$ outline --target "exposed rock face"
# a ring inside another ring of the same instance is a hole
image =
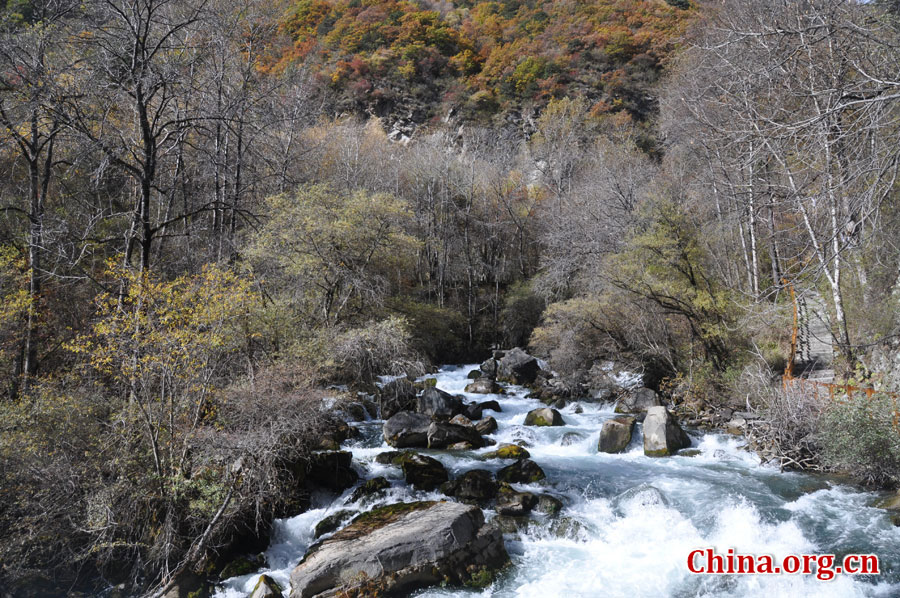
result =
[[[628,391],[617,403],[615,409],[615,413],[639,413],[646,412],[651,407],[655,407],[662,406],[662,402],[656,392],[649,388],[641,387]]]
[[[402,411],[415,411],[417,402],[417,391],[413,383],[409,380],[405,378],[399,378],[384,385],[380,390],[378,394],[380,405],[382,418],[387,419]]]
[[[471,580],[473,574],[485,570],[496,570],[509,560],[499,530],[485,525],[482,511],[477,507],[451,502],[395,504],[364,514],[330,538],[312,547],[291,575],[291,598],[324,598],[338,595],[352,597],[401,594],[445,581],[451,584],[461,584]]]
[[[532,384],[540,371],[540,368],[536,358],[528,354],[520,348],[514,348],[503,355],[499,362],[497,369],[497,379],[503,381],[519,385]]]
[[[528,413],[525,420],[525,425],[536,426],[563,426],[565,423],[560,413],[555,409],[545,407],[533,410]]]
[[[500,393],[502,389],[493,378],[481,377],[468,384],[465,388],[465,392],[469,393],[488,394],[493,394]]]
[[[442,484],[441,491],[464,502],[475,502],[480,503],[488,501],[496,497],[499,486],[489,471],[476,469],[468,471],[455,480]]]
[[[469,427],[447,423],[432,422],[427,429],[426,439],[428,448],[437,449],[442,449],[458,443],[466,443],[476,448],[484,446],[484,442],[481,436],[473,427]]]
[[[429,427],[432,422],[429,416],[422,414],[401,411],[385,421],[383,428],[383,435],[388,445],[398,448],[419,447],[427,447],[428,442],[427,437]]]
[[[498,424],[495,418],[489,416],[479,421],[475,425],[475,429],[478,433],[483,435],[490,434],[494,432],[498,429]]]
[[[664,407],[660,406],[655,406],[648,409],[643,428],[644,444],[644,455],[655,457],[672,455],[680,449],[689,447],[691,443],[690,439]]]
[[[461,399],[450,394],[433,387],[424,390],[422,394],[418,398],[418,412],[436,419],[450,419],[455,415],[463,412],[463,405]]]
[[[620,416],[604,422],[601,431],[598,447],[599,452],[612,453],[619,453],[626,449],[631,440],[635,423],[634,417]]]
[[[501,444],[497,450],[484,454],[483,457],[489,459],[493,459],[497,458],[502,459],[526,459],[530,457],[529,452],[524,448],[515,444]]]
[[[476,370],[472,370],[467,374],[467,378],[473,380],[484,377],[484,376],[483,372],[479,369],[474,369]]]
[[[412,453],[402,459],[401,466],[407,483],[417,489],[428,491],[436,489],[449,479],[448,473],[442,464],[436,459],[423,455]]]
[[[513,483],[532,483],[546,478],[544,471],[535,463],[529,459],[522,459],[513,464],[503,468],[497,472],[497,480],[502,482]]]

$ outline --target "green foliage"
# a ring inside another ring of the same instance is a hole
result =
[[[268,199],[269,219],[251,240],[250,253],[260,272],[267,273],[270,284],[282,292],[282,297],[307,323],[333,326],[345,319],[359,318],[371,313],[399,283],[402,272],[409,267],[417,242],[406,231],[412,217],[405,201],[389,195],[355,191],[346,195],[327,185],[312,185],[299,188],[294,194],[274,196]]]
[[[454,363],[466,358],[465,319],[459,312],[449,309],[403,297],[394,297],[387,303],[389,310],[399,314],[407,320],[409,324],[411,346],[420,354],[427,357],[432,363]]]
[[[700,240],[702,233],[688,215],[683,206],[669,200],[663,199],[645,204],[642,223],[623,251],[613,258],[610,269],[614,285],[650,302],[670,317],[682,319],[689,329],[688,334],[678,340],[684,350],[684,344],[696,342],[702,346],[705,356],[717,370],[723,371],[738,339],[730,332],[729,322],[733,320],[732,311],[736,309],[736,304],[728,289],[717,280],[710,270],[711,257]]]
[[[501,332],[504,342],[504,346],[523,346],[527,344],[533,330],[540,322],[545,305],[544,299],[534,292],[527,280],[515,284],[507,290],[504,300],[504,306],[500,314],[501,326]]]
[[[857,392],[853,397],[840,398],[829,403],[824,412],[819,425],[819,435],[825,459],[830,465],[872,483],[897,483],[900,478],[900,410],[897,399],[884,394],[875,394],[871,398]]]

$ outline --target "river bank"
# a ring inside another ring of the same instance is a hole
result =
[[[777,468],[761,465],[757,457],[740,448],[743,440],[733,436],[687,428],[693,447],[672,457],[654,458],[644,456],[642,427],[639,423],[626,450],[616,455],[597,452],[602,424],[616,416],[612,404],[573,400],[560,410],[563,426],[537,427],[524,425],[527,413],[544,405],[519,386],[507,386],[505,395],[464,393],[472,366],[442,368],[435,377],[437,388],[473,401],[496,400],[501,411],[484,413],[495,418],[499,429],[486,436],[497,443],[522,443],[547,477],[540,482],[512,484],[517,491],[556,497],[563,505],[557,515],[536,512],[514,519],[499,515],[496,508],[484,510],[487,521],[502,528],[511,563],[486,589],[426,588],[414,595],[422,598],[492,596],[730,596],[891,596],[900,590],[900,529],[893,526],[886,511],[870,506],[877,495],[819,475],[780,472]],[[216,594],[221,598],[242,598],[252,592],[261,573],[267,574],[287,590],[292,570],[315,542],[315,527],[324,519],[345,510],[345,518],[390,503],[448,499],[440,490],[418,490],[407,485],[401,468],[379,462],[377,456],[395,450],[382,439],[383,421],[375,419],[358,423],[360,437],[343,443],[352,456],[353,467],[364,480],[382,477],[390,484],[375,497],[355,498],[353,488],[337,497],[321,495],[308,512],[277,521],[262,570],[227,580]],[[707,546],[782,557],[793,553],[873,553],[880,556],[883,575],[864,577],[843,576],[826,583],[809,576],[695,576],[688,573],[685,561],[690,550]],[[491,447],[460,451],[416,450],[439,461],[453,480],[476,468],[495,473],[510,462],[485,458]]]

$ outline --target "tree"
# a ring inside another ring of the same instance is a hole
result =
[[[29,302],[21,350],[15,358],[16,368],[22,375],[22,392],[26,390],[38,367],[36,324],[44,280],[47,275],[42,258],[45,249],[44,223],[50,185],[58,166],[55,145],[63,130],[58,111],[62,100],[59,80],[71,71],[71,57],[67,57],[62,43],[67,33],[66,21],[78,11],[78,3],[64,0],[47,0],[29,3],[26,13],[0,13],[0,125],[3,137],[9,141],[26,168],[26,205],[3,205],[2,209],[22,214],[28,221],[28,254],[29,292],[33,300]],[[18,393],[17,382],[12,389],[13,396]]]
[[[407,232],[411,213],[405,202],[390,195],[355,191],[347,195],[325,184],[300,187],[293,195],[276,195],[268,199],[269,219],[253,238],[250,251],[264,273],[270,262],[278,274],[281,289],[292,298],[291,303],[307,323],[331,327],[346,318],[358,317],[378,307],[404,277],[404,270],[409,267],[417,243]]]

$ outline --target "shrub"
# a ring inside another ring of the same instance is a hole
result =
[[[838,469],[852,472],[866,482],[873,484],[890,484],[900,482],[900,426],[898,422],[898,399],[880,393],[869,397],[858,392],[849,398],[836,399],[830,402],[824,411],[819,431],[824,457],[830,465]]]
[[[378,321],[373,321],[362,327],[348,329],[335,335],[329,340],[326,354],[330,356],[324,366],[330,371],[330,380],[365,386],[371,386],[379,375],[424,374],[424,367],[418,356],[411,347],[411,338],[406,321],[401,318],[392,317]]]

